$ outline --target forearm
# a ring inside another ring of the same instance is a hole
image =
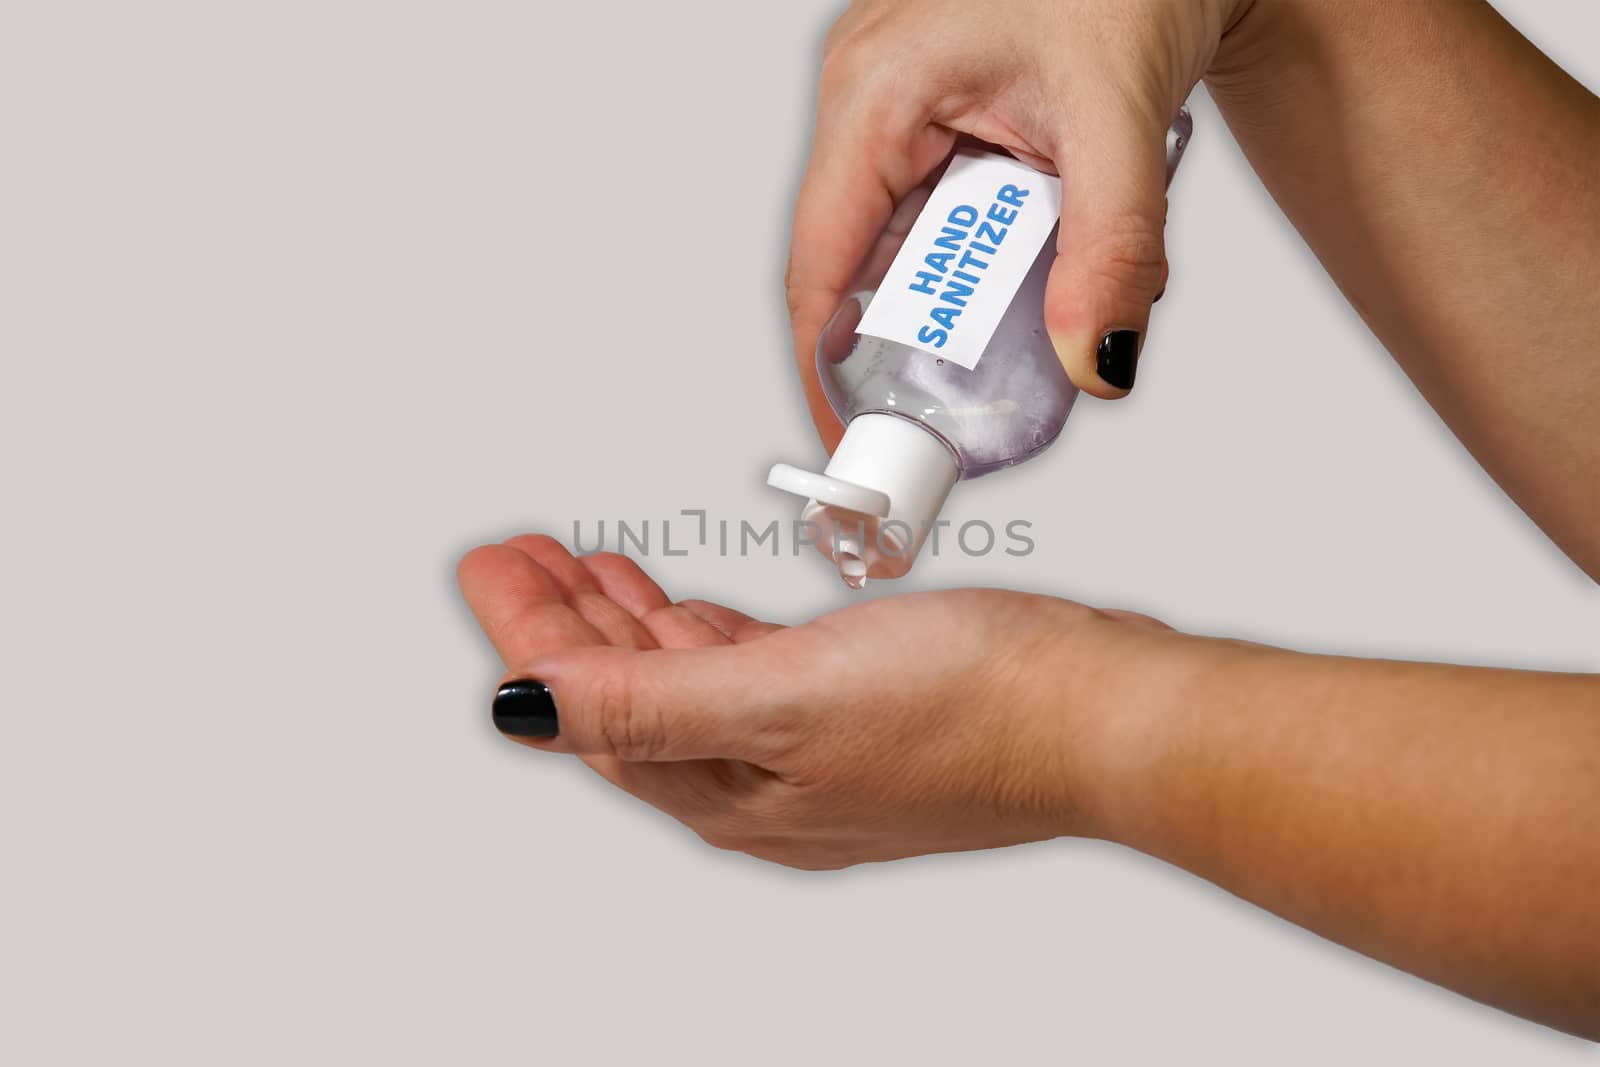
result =
[[[1257,0],[1227,35],[1207,84],[1251,164],[1344,293],[1454,432],[1530,516],[1590,574],[1600,579],[1600,283],[1600,103],[1478,0]]]
[[[1478,999],[1600,1039],[1600,678],[1331,658],[1173,635],[1138,637],[1142,680],[1134,702],[1109,715],[1108,777],[1100,780],[1094,806],[1104,836],[1177,864],[1331,939]]]

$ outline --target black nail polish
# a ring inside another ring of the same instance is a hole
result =
[[[1132,330],[1116,330],[1105,335],[1097,350],[1097,372],[1101,379],[1116,388],[1131,390],[1134,384],[1139,346],[1139,334]]]
[[[531,679],[518,679],[499,686],[493,704],[493,722],[501,732],[514,737],[553,738],[559,734],[559,724],[555,703],[548,687],[542,682]]]

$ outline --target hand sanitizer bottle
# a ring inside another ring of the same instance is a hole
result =
[[[769,473],[768,484],[809,498],[801,516],[818,548],[835,561],[847,586],[860,589],[868,578],[894,578],[907,573],[955,483],[1019,463],[1043,450],[1057,438],[1078,392],[1067,377],[1044,327],[1045,284],[1055,255],[1053,235],[1059,218],[1060,181],[1007,156],[966,148],[954,155],[887,267],[869,271],[865,287],[848,297],[826,325],[817,344],[817,366],[829,404],[847,427],[841,442],[821,474],[778,463]],[[1183,108],[1167,136],[1167,178],[1169,183],[1192,132],[1192,118]]]

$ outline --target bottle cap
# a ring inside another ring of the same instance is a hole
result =
[[[914,420],[886,413],[865,413],[852,419],[824,471],[820,474],[779,463],[770,470],[767,484],[809,498],[801,516],[820,550],[837,563],[842,579],[853,588],[860,588],[867,578],[898,578],[908,571],[960,474],[956,454],[939,436]]]

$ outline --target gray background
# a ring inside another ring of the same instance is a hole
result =
[[[772,460],[820,461],[790,370],[781,277],[828,4],[52,3],[10,3],[0,25],[0,325],[5,485],[3,823],[0,1058],[13,1062],[283,1063],[887,1062],[1592,1063],[1593,1049],[1455,997],[1318,940],[1179,872],[1115,847],[1076,841],[810,876],[719,853],[565,761],[504,743],[486,717],[498,666],[453,591],[453,561],[474,543],[536,528],[569,537],[572,519],[664,517],[690,506],[763,523],[795,508],[761,481]],[[1034,522],[1034,556],[924,561],[901,589],[992,583],[1146,610],[1187,629],[1353,653],[1595,671],[1600,596],[1472,463],[1362,328],[1250,174],[1203,92],[1196,93],[1197,139],[1172,196],[1170,294],[1159,307],[1135,398],[1079,405],[1060,444],[1041,461],[958,489],[949,516]],[[667,587],[792,622],[849,600],[817,557],[725,561],[703,552],[650,564]],[[1524,29],[1593,86],[1600,83],[1600,9],[1529,1],[1506,6]]]

